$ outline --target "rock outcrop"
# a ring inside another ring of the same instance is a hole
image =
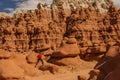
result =
[[[57,58],[64,57],[73,57],[79,55],[80,53],[79,46],[78,48],[77,42],[75,38],[70,38],[65,42],[67,43],[63,42],[60,47],[60,48],[53,52],[54,53],[50,56],[55,57],[59,57]]]
[[[90,73],[90,78],[87,80],[120,80],[119,75],[114,75],[120,73],[120,63],[119,65],[120,59],[120,9],[116,8],[111,0],[54,0],[51,5],[43,4],[39,3],[36,10],[22,10],[17,12],[11,17],[0,17],[0,80],[13,80],[11,79],[20,80],[30,80],[26,77],[34,79],[35,80],[39,79],[42,76],[35,78],[45,72],[49,74],[51,73],[55,74],[60,72],[65,73],[68,70],[73,73],[74,70],[79,71],[81,68],[82,62],[81,58],[88,60],[94,60],[92,59],[98,60],[98,64],[95,67]],[[45,60],[44,58],[45,65],[39,68],[40,64],[35,68],[34,67],[37,60],[37,53],[44,52]],[[82,79],[82,76],[77,74],[78,79]],[[64,66],[63,72],[61,70]],[[17,52],[19,54],[13,54]],[[90,66],[87,64],[87,68]],[[82,80],[86,80],[84,79],[84,75]],[[86,72],[88,73],[91,69]]]
[[[23,70],[19,67],[11,60],[0,60],[0,72],[1,70],[0,76],[0,80],[4,80],[15,79],[19,79],[23,80],[24,78],[24,70]]]
[[[81,54],[88,56],[92,54],[99,54],[96,56],[106,53],[109,47],[115,44],[120,42],[119,38],[120,22],[120,9],[117,9],[114,5],[111,0],[98,0],[100,1],[94,0],[90,1],[86,0],[83,1],[79,0],[73,0],[75,1],[69,0],[65,0],[67,1],[61,0],[54,0],[52,4],[51,5],[43,4],[38,4],[37,7],[39,9],[31,10],[22,10],[17,12],[13,17],[1,18],[0,19],[0,49],[3,49],[8,51],[21,52],[26,52],[30,50],[37,51],[46,51],[46,53],[50,51],[49,55],[53,54],[51,53],[61,48],[62,53],[61,51],[60,53],[62,54],[66,54],[74,56],[73,53],[74,52],[73,47],[76,49],[74,54],[77,55],[79,54],[78,47],[79,49]],[[69,40],[66,45],[62,46],[64,42],[65,41],[63,40],[68,38]],[[62,50],[62,47],[67,49],[66,50],[66,51]],[[70,39],[71,36],[76,39]],[[67,46],[69,46],[69,47],[71,51],[70,52]],[[73,45],[72,43],[77,43]]]
[[[85,1],[81,0],[65,0],[67,1],[61,0],[54,0],[53,3],[59,7],[60,5],[64,5],[63,6],[64,9],[69,8],[70,9],[74,9],[78,7],[87,8],[96,9],[102,13],[105,12],[107,12],[108,9],[111,4],[112,6],[113,2],[110,0],[105,1],[107,0],[83,0]]]
[[[97,78],[95,80],[112,80],[116,79],[114,80],[119,80],[120,78],[120,76],[117,75],[120,73],[119,69],[120,71],[120,62],[119,64],[120,58],[120,52],[119,51],[120,47],[116,46],[112,46],[108,52],[107,55],[104,56],[98,63],[95,67],[95,70],[91,71],[92,73],[89,74],[91,75],[89,79],[90,80],[92,79],[93,80],[95,79],[93,78]],[[96,75],[96,70],[98,72]]]
[[[7,52],[8,51],[2,50],[0,48],[0,59],[9,59],[11,57],[11,53]]]
[[[78,56],[74,57],[71,57],[59,58],[52,57],[49,61],[51,63],[56,64],[54,65],[65,66],[74,66],[80,63],[81,63],[80,57]]]
[[[0,12],[0,18],[3,18],[10,17],[7,13],[3,12]]]

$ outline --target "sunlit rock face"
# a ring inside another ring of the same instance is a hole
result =
[[[90,78],[88,80],[120,80],[120,76],[117,74],[120,74],[120,36],[120,9],[117,9],[110,0],[54,0],[52,4],[43,4],[39,3],[36,10],[21,10],[16,12],[12,17],[4,16],[0,17],[0,80],[43,80],[47,80],[49,79],[54,80],[58,80],[60,76],[57,75],[62,73],[61,80],[87,80],[88,77]],[[38,64],[35,69],[34,67],[36,62],[37,62],[37,58],[38,52],[44,53],[43,59],[45,64],[41,67],[42,63]],[[67,73],[72,73],[71,76]],[[51,73],[54,74],[55,75],[51,75]],[[94,68],[93,70],[93,66],[95,66]]]
[[[10,16],[8,14],[4,12],[0,12],[0,18],[4,18]]]
[[[98,10],[102,13],[107,11],[108,7],[112,4],[114,3],[110,0],[54,0],[53,3],[57,5],[66,5],[66,7],[69,6],[72,8],[82,7],[83,8],[90,8]]]
[[[3,49],[10,51],[14,51],[25,52],[29,50],[33,50],[40,51],[38,50],[44,51],[46,50],[45,46],[49,46],[49,49],[48,48],[46,49],[51,51],[55,50],[61,47],[65,40],[68,38],[68,39],[72,37],[76,39],[77,40],[77,44],[82,54],[91,54],[89,53],[97,54],[95,53],[101,54],[105,53],[109,47],[119,42],[120,19],[120,10],[116,8],[110,0],[64,0],[54,0],[52,4],[51,5],[38,3],[37,8],[38,9],[32,10],[23,11],[23,13],[19,12],[15,13],[13,17],[1,18],[0,21],[0,48]]]

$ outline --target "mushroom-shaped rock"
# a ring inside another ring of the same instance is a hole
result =
[[[72,57],[76,56],[80,54],[80,52],[79,48],[77,44],[64,44],[60,49],[54,52],[53,51],[52,57]]]
[[[56,65],[62,66],[61,65],[63,66],[76,65],[80,63],[81,61],[80,57],[78,56],[76,57],[72,57],[62,58],[58,59],[60,58],[52,58],[48,61]]]
[[[76,44],[77,42],[78,41],[74,38],[69,38],[67,41],[68,44]]]
[[[28,54],[26,58],[28,63],[29,63],[33,64],[37,62],[37,56],[38,54],[34,52],[32,53],[29,54],[29,56]]]

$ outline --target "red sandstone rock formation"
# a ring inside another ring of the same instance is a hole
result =
[[[96,80],[96,79],[100,77],[100,80],[105,80],[114,79],[114,74],[119,74],[119,61],[119,57],[116,57],[119,55],[119,51],[120,35],[120,9],[117,9],[110,0],[106,2],[102,2],[102,0],[90,2],[85,0],[82,2],[79,0],[65,0],[67,1],[61,0],[54,0],[53,4],[49,5],[43,4],[38,4],[37,9],[33,11],[29,10],[24,12],[25,13],[17,13],[12,17],[0,18],[0,79],[4,79],[7,80],[12,79],[27,80],[25,76],[35,76],[39,74],[37,73],[42,73],[35,70],[34,70],[33,66],[35,63],[37,59],[37,54],[29,51],[31,51],[44,52],[46,57],[49,58],[48,61],[52,63],[57,64],[55,65],[46,63],[44,64],[48,64],[44,67],[40,67],[40,70],[45,71],[49,71],[52,73],[56,73],[60,71],[58,65],[70,66],[77,65],[80,61],[80,57],[84,57],[82,58],[86,60],[91,60],[95,59],[98,60],[102,58],[104,56],[109,60],[102,63],[98,64],[97,68],[94,69],[96,70],[91,71],[91,75],[90,79]],[[16,52],[18,52],[25,53],[26,51],[26,54],[21,57],[11,53]],[[114,67],[107,68],[111,65],[117,65],[117,67],[112,66]],[[11,69],[7,75],[6,70],[7,68],[7,70]],[[116,80],[118,79],[119,80],[119,76],[117,75],[116,76]],[[10,66],[5,69],[4,66]],[[112,58],[111,62],[108,58]],[[8,50],[11,54],[7,53]],[[14,71],[12,73],[12,70],[16,70]],[[118,46],[114,45],[118,44]],[[101,4],[101,6],[98,5]],[[20,62],[15,62],[18,61]],[[116,70],[111,70],[114,69]],[[18,74],[13,74],[16,73]],[[104,79],[102,78],[105,77]]]
[[[94,80],[94,78],[97,78],[95,80],[115,80],[113,79],[118,80],[120,79],[120,76],[118,76],[120,67],[119,68],[120,64],[119,62],[120,60],[120,52],[119,51],[120,47],[117,45],[113,45],[115,46],[111,46],[111,47],[106,54],[98,63],[95,67],[95,70],[94,70],[90,72],[94,72],[89,74],[91,75],[89,79],[89,80],[93,79]],[[100,72],[96,75],[95,71],[96,71]]]
[[[68,0],[69,1],[62,1],[54,0],[53,4],[51,4],[51,8],[50,9],[49,5],[43,4],[38,4],[37,9],[34,11],[30,10],[26,11],[23,11],[24,13],[25,14],[17,13],[12,17],[14,18],[1,18],[1,23],[0,21],[1,26],[0,30],[1,34],[0,39],[1,49],[4,49],[10,51],[14,51],[25,52],[29,50],[41,50],[45,44],[49,44],[51,48],[51,49],[56,50],[54,49],[59,48],[64,37],[74,36],[77,40],[77,43],[81,51],[81,52],[88,53],[105,53],[108,45],[112,45],[116,43],[116,41],[119,42],[119,10],[116,9],[111,2],[111,1],[104,3],[109,3],[112,5],[105,5],[109,8],[106,10],[108,10],[107,14],[103,15],[100,10],[104,10],[105,13],[105,9],[99,7],[99,10],[95,8],[95,6],[91,6],[90,5],[91,4],[95,4],[97,8],[97,6],[99,3],[95,1],[96,2],[89,2],[89,0],[87,4],[85,0],[86,6],[89,4],[89,8],[82,8],[75,6],[82,4],[81,2],[77,0],[73,2]],[[101,5],[104,2],[100,2]],[[82,48],[86,48],[85,50]],[[91,8],[94,7],[95,9]],[[66,12],[68,11],[69,13]]]

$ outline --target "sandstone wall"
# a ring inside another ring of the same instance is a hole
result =
[[[106,2],[103,0],[98,0],[102,2],[100,3],[105,3],[107,7],[106,10],[109,12],[105,13],[101,13],[100,9],[104,9],[102,8],[96,8],[95,9],[94,4],[99,6],[98,1],[89,2],[89,0],[87,4],[92,4],[92,6],[87,7],[89,8],[80,7],[81,3],[77,0],[73,2],[69,0],[67,1],[62,1],[54,0],[53,4],[49,5],[43,4],[38,4],[37,9],[33,11],[29,10],[23,14],[21,13],[17,13],[11,18],[0,18],[0,48],[3,49],[10,51],[14,51],[25,52],[29,50],[42,50],[45,46],[43,45],[50,45],[51,49],[55,50],[61,46],[62,42],[65,37],[71,37],[71,36],[77,39],[77,43],[82,53],[105,53],[109,45],[113,45],[119,42],[120,18],[120,10],[113,6],[112,2],[110,1]],[[108,6],[107,3],[111,3]],[[84,1],[87,2],[86,0]]]

